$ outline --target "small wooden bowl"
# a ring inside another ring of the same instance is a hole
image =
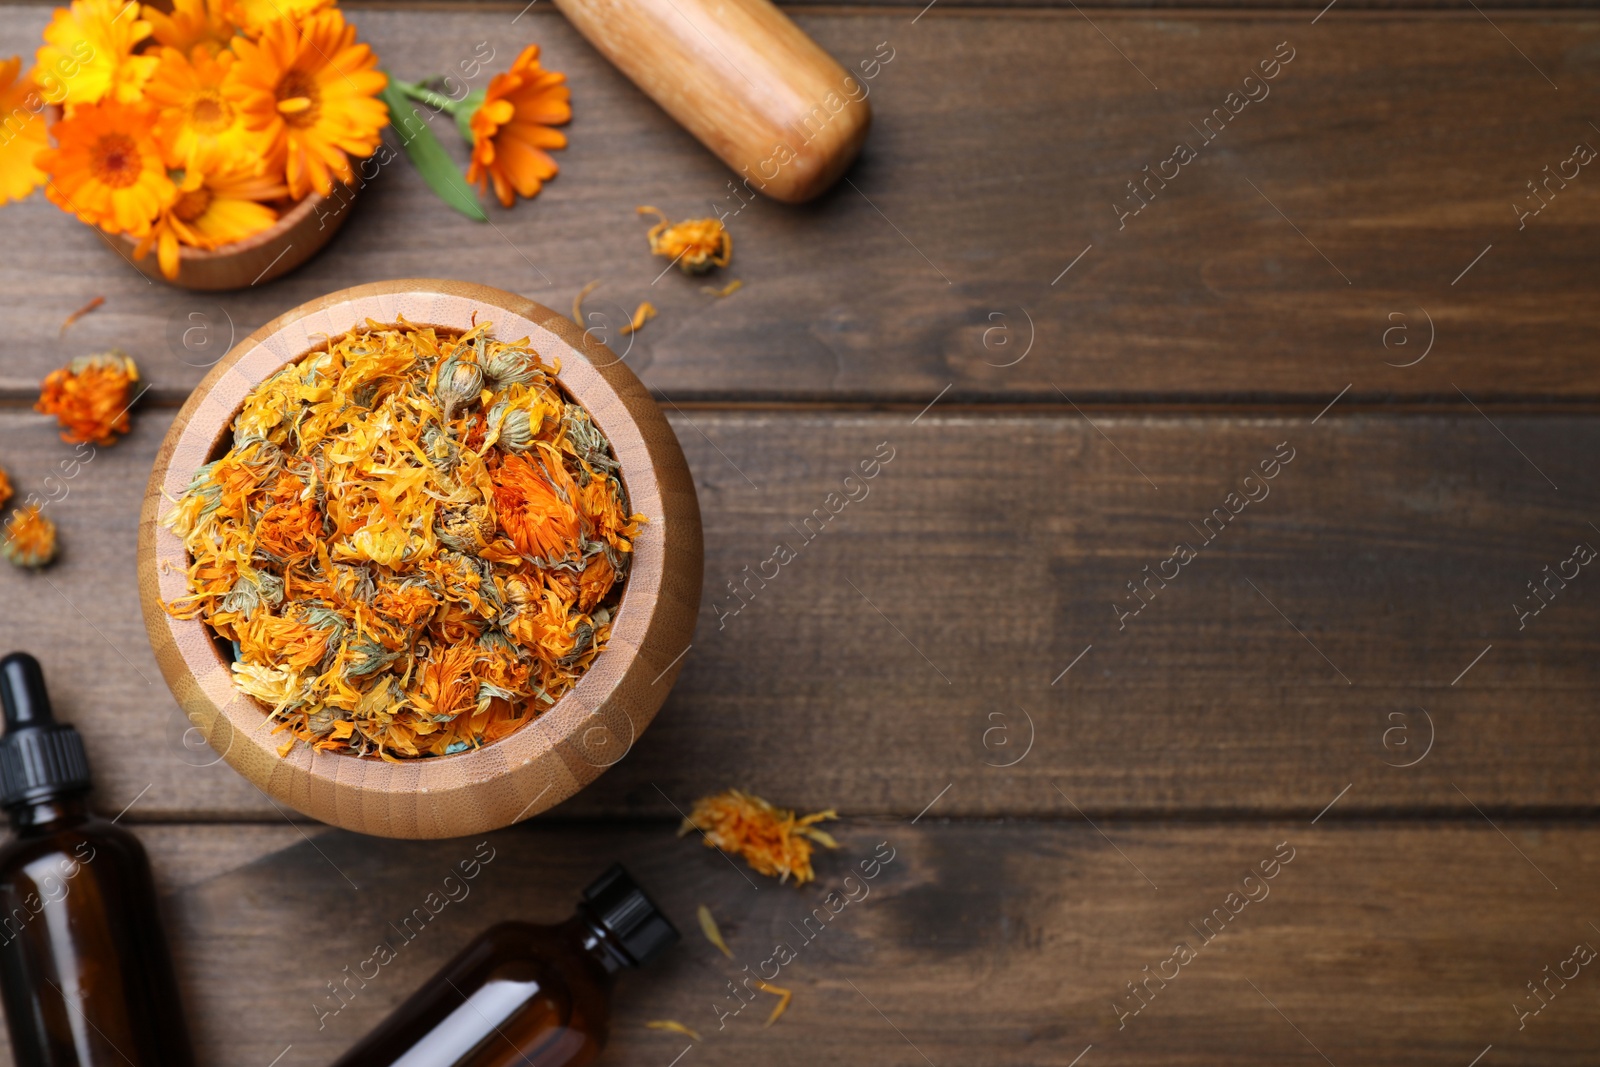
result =
[[[157,661],[180,707],[229,764],[271,796],[313,817],[352,830],[389,837],[439,838],[481,833],[516,822],[568,798],[627,753],[666,698],[693,634],[702,590],[702,535],[694,484],[676,437],[659,408],[629,367],[553,310],[500,289],[454,281],[406,280],[362,285],[305,304],[257,329],[211,370],[180,411],[158,452],[139,522],[138,574],[144,618]],[[264,707],[233,686],[230,666],[204,622],[173,619],[162,606],[185,593],[189,559],[179,539],[158,522],[200,468],[231,440],[231,423],[249,392],[288,362],[369,319],[468,330],[473,317],[492,320],[498,338],[527,338],[542,356],[561,360],[560,380],[612,442],[632,509],[647,516],[606,648],[571,690],[540,717],[507,737],[472,752],[394,763],[296,746],[281,758]]]
[[[133,258],[138,240],[121,233],[109,238],[138,271],[155,280],[189,290],[216,291],[241,289],[271,281],[302,265],[324,247],[347,220],[354,197],[354,188],[337,183],[329,196],[313,192],[293,206],[269,228],[240,241],[211,250],[182,246],[178,277],[169,279],[161,272],[156,251],[152,247],[143,258]]]

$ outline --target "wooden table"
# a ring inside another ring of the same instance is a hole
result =
[[[557,919],[606,863],[626,861],[686,928],[679,950],[621,985],[609,1064],[1435,1064],[1592,1064],[1600,1012],[1600,974],[1554,977],[1579,944],[1600,945],[1594,773],[1600,768],[1600,581],[1589,566],[1532,594],[1582,544],[1598,545],[1600,175],[1545,181],[1582,142],[1600,146],[1600,16],[1581,5],[1248,2],[794,6],[796,19],[849,68],[878,55],[875,132],[848,181],[810,207],[754,202],[729,218],[741,291],[720,301],[645,254],[639,203],[682,217],[735,207],[723,168],[603,62],[546,4],[351,7],[388,69],[408,78],[441,72],[488,40],[502,65],[529,40],[573,83],[572,145],[543,195],[479,226],[448,212],[404,164],[382,172],[331,249],[284,281],[213,299],[150,284],[40,198],[3,212],[0,460],[26,495],[69,453],[29,404],[44,373],[76,354],[118,344],[136,356],[151,387],[130,436],[61,483],[62,560],[43,574],[0,573],[0,645],[35,650],[90,749],[101,809],[137,826],[157,864],[203,1063],[326,1064],[470,936],[497,918]],[[331,993],[479,842],[396,843],[325,830],[277,807],[206,750],[194,751],[146,646],[133,573],[137,500],[175,406],[229,343],[289,306],[349,283],[410,275],[486,281],[562,308],[586,281],[605,279],[585,306],[612,327],[643,298],[662,313],[621,349],[668,409],[699,483],[707,549],[704,615],[683,676],[653,729],[593,787],[546,816],[489,838],[494,855],[468,900],[447,907],[376,979]],[[672,831],[692,798],[734,784],[803,810],[837,807],[842,848],[804,891],[755,878]],[[825,505],[858,460],[893,452],[865,499],[849,504],[746,604],[728,590]],[[782,940],[800,944],[782,978],[795,1002],[770,1030],[764,1002],[718,1025],[730,982]],[[810,943],[795,929],[883,841],[895,860]],[[47,7],[0,7],[0,56],[33,50]],[[727,962],[693,928],[699,903],[714,910],[739,958]],[[65,315],[102,293],[107,305],[57,338]],[[701,1031],[700,1044],[642,1024],[670,1017]]]

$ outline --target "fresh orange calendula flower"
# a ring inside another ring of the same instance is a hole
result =
[[[52,178],[46,190],[50,201],[87,224],[99,226],[107,232],[144,237],[163,208],[170,204],[177,194],[153,134],[155,114],[148,106],[110,102],[76,107],[70,116],[50,127],[59,147],[38,154],[36,164]]]
[[[130,427],[129,410],[133,399],[132,388],[138,380],[138,370],[133,360],[119,351],[76,358],[66,367],[52,372],[45,380],[35,410],[56,416],[62,430],[61,438],[68,443],[91,443],[103,446],[115,444],[118,435],[127,433]]]
[[[239,108],[222,92],[230,70],[238,59],[230,50],[215,55],[202,45],[195,46],[189,54],[172,47],[159,50],[160,61],[145,91],[145,98],[159,109],[154,132],[166,155],[169,166],[178,169],[194,167],[197,155],[205,154],[214,168],[221,164],[258,171],[267,148],[265,133],[246,129]]]
[[[793,874],[799,886],[815,879],[812,865],[813,841],[831,849],[838,847],[833,838],[814,824],[838,817],[832,809],[799,818],[795,812],[777,808],[764,799],[735,789],[699,799],[680,827],[679,836],[695,831],[701,832],[707,846],[743,856],[758,873],[786,880]]]
[[[226,49],[235,33],[229,10],[236,6],[228,0],[172,0],[169,12],[149,4],[143,4],[140,15],[149,23],[152,36],[160,45],[175,49],[187,56],[196,46],[203,46],[208,53],[214,56]]]
[[[377,96],[387,84],[387,75],[376,69],[377,59],[368,45],[356,42],[356,28],[336,9],[317,12],[298,22],[283,17],[265,24],[257,41],[236,36],[231,46],[239,57],[225,85],[225,94],[241,111],[246,128],[264,133],[269,166],[283,165],[291,195],[298,199],[312,192],[330,195],[334,182],[355,180],[349,157],[365,158],[375,152],[389,118],[387,106]]]
[[[43,34],[44,42],[36,54],[36,70],[52,76],[39,75],[49,104],[93,104],[107,99],[130,104],[139,101],[142,88],[157,63],[156,57],[135,53],[135,49],[151,34],[151,24],[140,17],[140,5],[129,0],[73,0],[69,8],[57,8]]]
[[[0,204],[24,199],[46,181],[46,175],[35,165],[35,157],[49,146],[47,126],[43,113],[43,97],[30,76],[22,73],[20,56],[0,61],[0,117],[4,120],[3,133],[0,137]]]
[[[170,280],[178,277],[181,265],[180,245],[203,249],[213,249],[242,240],[272,226],[278,218],[277,212],[262,201],[274,201],[287,195],[287,187],[273,176],[258,173],[255,162],[247,157],[227,155],[219,144],[202,144],[196,147],[178,187],[177,197],[163,210],[147,235],[135,246],[134,259],[143,259],[153,244],[158,250],[158,262],[163,275]]]
[[[29,505],[13,512],[0,535],[0,554],[17,567],[40,568],[49,564],[55,557],[57,549],[56,526],[41,513],[41,505]]]
[[[530,199],[540,192],[543,182],[556,175],[560,168],[546,150],[566,148],[566,136],[552,127],[571,120],[570,91],[563,73],[544,70],[538,62],[539,46],[529,44],[519,55],[509,71],[492,77],[483,101],[468,121],[473,135],[472,156],[467,175],[468,182],[484,189],[491,181],[500,204],[511,208],[517,195]]]
[[[284,21],[299,24],[309,17],[334,6],[334,0],[232,0],[228,5],[230,19],[249,36],[257,36],[269,25],[275,22]]]
[[[674,224],[656,207],[642,206],[635,209],[638,214],[655,214],[659,220],[647,233],[651,253],[674,261],[685,273],[702,274],[715,267],[726,267],[731,260],[732,237],[719,220],[711,218],[688,220]]]

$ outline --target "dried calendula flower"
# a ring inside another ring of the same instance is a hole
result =
[[[35,410],[56,416],[62,429],[61,438],[70,444],[91,443],[102,446],[114,445],[118,435],[127,433],[130,427],[128,411],[133,399],[132,388],[138,380],[138,372],[133,360],[118,350],[76,358],[66,367],[52,372],[45,380]]]
[[[0,467],[0,506],[2,506],[10,499],[13,494],[13,489],[6,471]]]
[[[452,355],[438,367],[434,393],[442,406],[442,420],[448,424],[457,405],[479,398],[484,382],[483,370],[473,359],[470,349],[463,353]]]
[[[657,208],[642,205],[635,210],[640,214],[655,214],[660,221],[647,232],[651,252],[675,262],[686,274],[703,274],[715,267],[726,267],[731,259],[731,235],[719,220],[711,218],[688,220],[674,224]]]
[[[829,848],[838,848],[833,838],[814,824],[838,817],[832,809],[799,818],[793,811],[778,809],[762,798],[734,789],[698,800],[680,827],[679,836],[697,830],[702,832],[706,845],[743,856],[758,873],[786,880],[792,874],[800,886],[814,879],[811,861],[814,842]]]
[[[35,504],[16,509],[5,524],[0,542],[0,555],[16,566],[27,568],[43,568],[55,558],[57,548],[56,526],[49,519],[43,516],[40,505]]]
[[[301,740],[318,750],[394,759],[450,755],[496,741],[531,721],[561,698],[605,648],[643,515],[632,515],[609,442],[525,340],[506,344],[490,336],[487,322],[459,336],[430,328],[369,323],[278,372],[251,392],[233,425],[232,449],[201,470],[162,521],[183,539],[191,560],[187,594],[167,606],[173,616],[202,619],[235,647],[234,679],[288,735],[281,754]]]

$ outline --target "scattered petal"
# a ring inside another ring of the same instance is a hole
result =
[[[764,1028],[771,1027],[784,1012],[792,999],[792,991],[772,984],[758,978],[755,981],[756,986],[763,991],[780,997],[779,1001],[764,1024]]]
[[[103,296],[97,296],[69,315],[63,322],[58,333],[58,337],[63,336],[66,332],[75,322],[103,305],[107,299]]]
[[[584,328],[584,322],[581,305],[584,299],[596,288],[603,283],[601,279],[596,279],[586,284],[574,298],[572,308],[572,321],[580,327]]]
[[[674,1020],[651,1020],[645,1024],[647,1028],[678,1033],[688,1037],[697,1042],[702,1040],[699,1034],[691,1028]]]
[[[619,333],[626,335],[632,334],[640,329],[647,320],[656,317],[657,312],[655,307],[647,301],[640,304],[636,310],[630,322],[619,329]]]
[[[701,905],[697,912],[700,925],[704,936],[728,958],[733,960],[734,954],[725,941],[717,924],[708,907]]]

